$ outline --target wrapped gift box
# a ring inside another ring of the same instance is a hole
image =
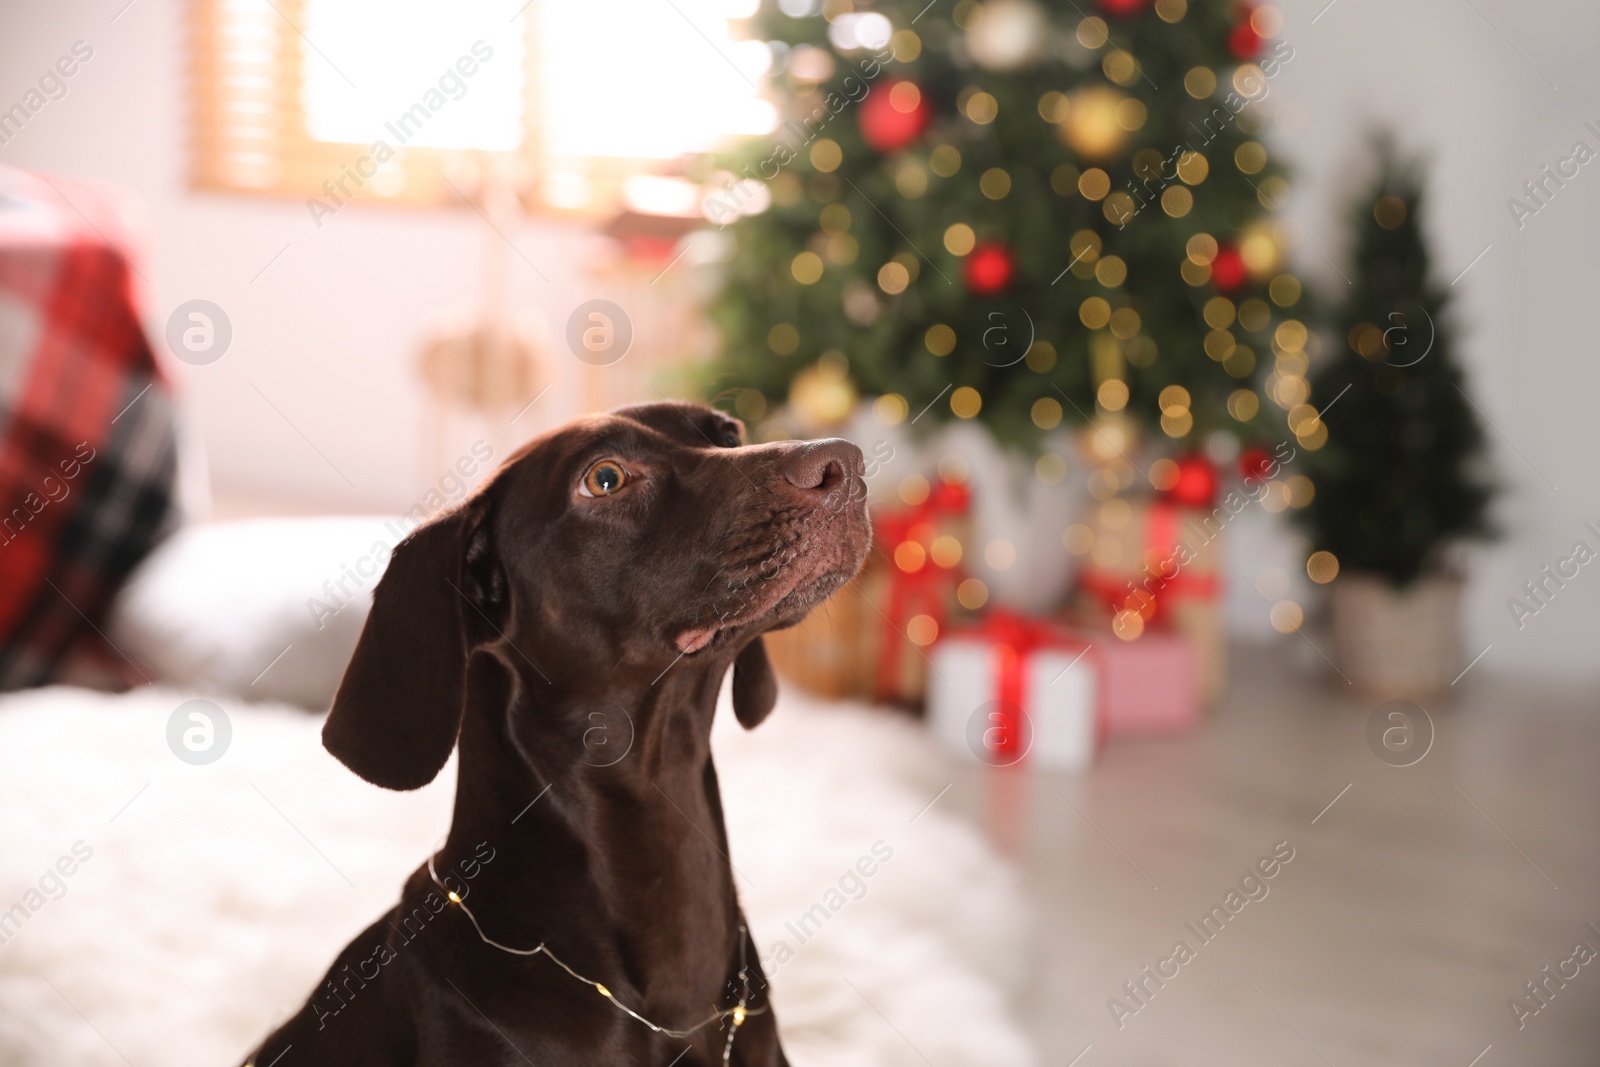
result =
[[[1163,631],[1186,636],[1199,654],[1201,691],[1207,703],[1217,700],[1226,683],[1226,631],[1221,612],[1221,522],[1205,509],[1184,507],[1165,500],[1118,500],[1101,504],[1089,523],[1093,536],[1089,560],[1081,574],[1074,620],[1124,637]]]
[[[1198,725],[1202,716],[1201,681],[1202,661],[1199,648],[1183,634],[1146,631],[1137,640],[1124,641],[1108,635],[1096,639],[1096,667],[1102,689],[1107,736],[1118,737],[1183,732]]]
[[[770,662],[783,680],[813,695],[832,700],[871,700],[875,680],[874,638],[881,621],[864,587],[879,584],[872,571],[881,566],[881,561],[870,560],[867,569],[793,627],[768,633],[765,639]]]
[[[833,699],[858,699],[915,705],[924,699],[929,659],[924,647],[936,639],[954,610],[956,589],[964,574],[959,559],[968,539],[970,498],[964,484],[946,482],[936,486],[920,504],[903,508],[872,507],[874,547],[861,574],[795,627],[768,636],[768,653],[776,670],[786,680],[818,696]]]
[[[950,632],[932,647],[927,704],[928,725],[944,746],[961,755],[998,766],[1022,762],[1047,769],[1074,772],[1088,768],[1106,731],[1097,652],[1086,642],[1048,624],[995,613],[978,627]]]

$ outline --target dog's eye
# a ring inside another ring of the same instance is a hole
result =
[[[733,448],[739,446],[740,442],[737,434],[731,430],[725,430],[721,438],[721,443],[723,447]]]
[[[583,495],[594,497],[610,495],[622,487],[627,481],[627,473],[614,461],[601,461],[589,469],[580,488]]]

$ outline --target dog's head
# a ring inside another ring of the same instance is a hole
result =
[[[759,635],[794,623],[857,573],[870,544],[860,450],[841,440],[744,445],[742,423],[706,406],[669,402],[633,406],[578,421],[529,443],[463,504],[415,529],[393,552],[322,734],[327,749],[358,774],[389,789],[417,788],[431,780],[447,760],[462,721],[470,659],[487,652],[530,689],[548,687],[568,700],[602,700],[641,690],[685,659],[689,670],[734,664],[734,710],[747,728],[770,712],[777,690]]]

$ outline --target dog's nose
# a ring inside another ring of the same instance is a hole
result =
[[[828,492],[842,484],[847,477],[860,474],[864,469],[864,458],[860,448],[848,441],[836,438],[809,442],[796,448],[782,468],[782,475],[787,482],[802,490]]]

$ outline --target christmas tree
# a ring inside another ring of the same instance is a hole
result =
[[[1268,415],[1255,384],[1276,368],[1270,393],[1303,402],[1305,329],[1294,317],[1301,284],[1283,268],[1282,235],[1271,215],[1288,186],[1259,139],[1272,79],[1293,57],[1272,7],[1205,0],[1106,0],[1043,4],[1033,0],[885,0],[857,7],[847,0],[764,0],[751,29],[771,45],[782,120],[777,130],[724,156],[708,212],[731,239],[723,288],[710,309],[725,342],[706,390],[751,418],[788,401],[824,421],[844,414],[857,394],[881,397],[876,412],[890,423],[929,410],[919,429],[948,418],[977,418],[1005,442],[1027,448],[1061,422],[1132,418],[1160,427],[1178,450],[1221,427],[1249,438],[1264,435]],[[1273,368],[1267,355],[1289,355],[1292,366]]]
[[[1315,550],[1307,566],[1312,578],[1325,583],[1342,570],[1377,574],[1399,587],[1441,568],[1440,551],[1453,541],[1491,533],[1486,511],[1493,492],[1483,472],[1483,433],[1454,358],[1455,341],[1448,316],[1449,290],[1432,279],[1422,225],[1425,202],[1420,165],[1400,158],[1387,139],[1378,141],[1376,185],[1353,208],[1354,249],[1348,296],[1329,325],[1340,349],[1314,376],[1312,388],[1325,405],[1326,446],[1309,460],[1317,490],[1311,504],[1299,514]]]

